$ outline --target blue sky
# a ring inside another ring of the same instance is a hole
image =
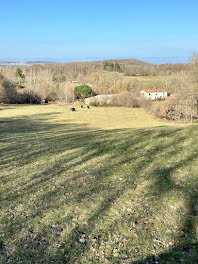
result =
[[[85,0],[81,1],[56,0],[0,0],[0,58],[57,58],[112,57],[159,57],[182,56],[190,56],[192,52],[198,50],[198,1],[191,0],[187,1],[181,0],[149,0],[136,1],[130,0],[102,0],[98,1]]]

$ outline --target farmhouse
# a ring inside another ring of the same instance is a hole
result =
[[[163,99],[165,99],[167,96],[167,92],[163,89],[152,89],[150,90],[144,90],[140,92],[140,97],[143,98],[150,100]]]

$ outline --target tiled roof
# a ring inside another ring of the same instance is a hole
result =
[[[149,90],[145,90],[146,93],[154,93],[161,92],[165,92],[165,90],[163,89],[153,89]]]

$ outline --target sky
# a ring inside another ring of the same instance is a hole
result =
[[[192,0],[141,0],[137,1],[129,0],[72,0],[0,0],[0,58],[13,58],[17,59],[28,58],[50,58],[54,59],[69,58],[126,58],[167,57],[186,57],[198,50],[198,1]]]

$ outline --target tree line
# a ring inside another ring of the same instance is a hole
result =
[[[119,60],[99,62],[73,63],[38,65],[30,67],[16,68],[5,68],[0,70],[0,102],[13,103],[32,103],[43,99],[54,101],[62,101],[66,103],[74,102],[75,98],[75,87],[84,84],[88,85],[97,94],[117,94],[125,92],[130,92],[133,96],[138,97],[140,90],[146,89],[161,88],[169,92],[171,95],[166,101],[161,103],[156,107],[156,105],[145,101],[146,107],[161,117],[176,120],[191,121],[196,120],[198,112],[197,108],[198,98],[198,55],[194,54],[190,63],[186,64],[174,64],[156,65],[142,62],[138,60]],[[144,76],[149,77],[148,79],[143,79]],[[125,78],[126,75],[130,77]]]

